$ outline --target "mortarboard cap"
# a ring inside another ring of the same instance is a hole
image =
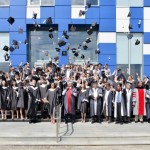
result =
[[[129,26],[129,30],[133,29],[133,27],[130,23]]]
[[[7,53],[4,55],[5,61],[9,61],[10,57],[8,53]]]
[[[53,34],[51,32],[49,35],[50,40],[51,39],[53,39]]]
[[[12,17],[9,17],[7,21],[12,25],[15,21],[16,20]]]
[[[80,10],[79,13],[80,18],[82,15],[85,15],[85,11]]]
[[[86,58],[85,57],[82,53],[81,58],[82,59]]]
[[[86,38],[86,41],[84,42],[89,43],[91,42],[91,39],[90,38]]]
[[[139,45],[140,43],[141,42],[137,39],[135,43],[135,45]]]
[[[98,48],[96,51],[95,49],[95,54],[100,54],[100,50]]]
[[[10,52],[12,52],[16,49],[12,46],[9,48]]]
[[[33,17],[31,18],[36,19],[37,17],[37,12],[36,14],[33,10]]]
[[[22,34],[23,33],[23,29],[19,27],[18,29],[18,33]]]
[[[60,48],[55,48],[57,52],[60,52]]]
[[[78,52],[75,52],[74,55],[76,57],[80,56],[79,55]]]
[[[5,45],[3,48],[4,51],[8,52],[9,51],[9,47]]]
[[[73,54],[74,53],[76,52],[76,48],[73,48],[71,49]]]
[[[131,17],[131,12],[129,12],[127,16],[127,17]]]
[[[92,29],[88,29],[87,31],[88,35],[90,35],[94,32],[93,31]]]
[[[133,35],[134,34],[129,33],[127,36],[128,39],[132,39]]]
[[[49,32],[53,32],[55,30],[53,28],[49,28]]]
[[[59,47],[66,45],[66,42],[64,40],[60,40],[58,43]]]
[[[88,2],[87,4],[87,8],[90,8],[91,7],[91,3]]]
[[[67,51],[62,51],[62,56],[66,56],[67,55]]]
[[[89,47],[86,45],[84,45],[83,48],[85,50]]]
[[[50,25],[51,23],[52,25],[52,18],[50,17],[46,19],[46,24]]]

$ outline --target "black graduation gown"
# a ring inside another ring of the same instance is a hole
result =
[[[39,102],[37,100],[41,99],[40,98],[39,89],[38,87],[30,86],[28,88],[28,97],[29,95],[28,104],[28,114],[30,119],[36,119],[37,107]]]
[[[53,90],[49,89],[46,94],[46,99],[48,100],[49,104],[49,115],[53,116],[51,115],[53,115],[53,111],[56,105],[57,99],[57,95],[58,97],[57,93],[57,89]]]
[[[94,102],[95,104],[94,100],[95,102],[94,97],[94,92],[92,88],[89,90],[90,104],[90,116],[92,117],[96,115],[96,116],[100,117],[101,115],[103,103],[103,98],[101,97],[103,97],[102,93],[102,89],[100,88],[98,88],[97,93],[97,110],[95,115],[94,108],[94,104],[95,106]]]
[[[6,87],[0,87],[0,109],[3,110],[7,110],[8,108],[8,102],[9,90],[8,89],[10,88]]]
[[[78,98],[78,108],[81,112],[82,113],[87,113],[87,109],[88,97],[89,94],[87,89],[84,91],[81,90],[79,93]]]
[[[9,90],[9,100],[10,110],[16,110],[17,109],[18,95],[18,87],[10,87]]]

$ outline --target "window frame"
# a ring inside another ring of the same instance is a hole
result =
[[[128,5],[117,5],[117,1],[119,0],[116,0],[116,7],[120,8],[121,7],[125,8],[134,7],[144,7],[144,1],[142,5],[143,6],[137,6],[139,5],[135,6],[132,6],[131,4],[131,0],[128,0]]]
[[[71,1],[71,6],[79,7],[84,6],[86,6],[86,0],[82,0],[84,1],[84,5],[74,5],[72,4],[72,0]],[[92,5],[90,6],[95,6],[96,7],[100,5],[100,1],[98,0],[96,1],[98,1],[98,5]]]
[[[39,2],[39,5],[31,5],[31,0],[27,0],[27,6],[29,7],[33,7],[31,6],[35,7],[40,6],[46,7],[55,6],[55,0],[53,0],[54,4],[52,5],[42,5],[42,1],[41,3],[42,0],[39,0],[40,4]]]

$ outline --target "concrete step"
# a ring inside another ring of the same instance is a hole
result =
[[[123,145],[121,146],[128,145],[150,145],[150,137],[145,136],[135,137],[136,136],[125,137],[119,136],[121,137],[71,137],[68,136],[64,137],[59,137],[59,142],[57,143],[56,141],[56,137],[10,137],[1,137],[0,140],[0,145],[14,145],[23,146],[28,145],[32,146],[36,145],[41,146],[47,145],[48,146],[85,146],[118,146]]]

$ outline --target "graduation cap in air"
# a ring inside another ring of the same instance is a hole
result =
[[[87,30],[87,34],[90,35],[94,32],[93,31],[91,28]]]
[[[81,58],[82,59],[86,58],[85,57],[82,53]]]
[[[52,25],[52,18],[50,17],[49,16],[46,20],[46,24],[50,25],[51,23]]]
[[[74,54],[75,57],[78,57],[79,55],[78,51],[77,53],[76,51]]]
[[[142,21],[142,20],[138,20],[138,26],[140,29]]]
[[[69,35],[67,35],[67,31],[65,29],[63,32],[63,37],[67,39],[69,39]]]
[[[83,48],[85,51],[88,47],[86,42],[83,42],[84,46],[83,44]]]
[[[139,45],[140,43],[141,42],[137,39],[135,43],[135,45]]]
[[[16,20],[12,17],[9,17],[7,21],[12,25],[15,21]]]
[[[98,48],[96,51],[95,49],[95,54],[100,54],[100,50]]]
[[[35,22],[34,23],[35,30],[39,29],[40,27],[40,25]]]
[[[59,60],[59,56],[57,56],[53,58],[55,59],[53,60],[58,61]]]
[[[131,17],[131,12],[129,12],[127,16],[127,17]]]
[[[26,44],[28,44],[27,39],[25,39],[24,44],[28,45]]]
[[[49,28],[49,32],[53,32],[55,30],[53,28]]]
[[[61,47],[63,46],[66,45],[66,42],[63,40],[59,40],[58,44],[60,48]]]
[[[70,48],[70,46],[67,46],[66,48],[67,52]]]
[[[76,31],[76,28],[73,24],[70,29],[70,31],[74,31],[72,32]]]
[[[60,48],[55,48],[57,52],[60,52]]]
[[[49,35],[50,40],[51,39],[53,39],[53,34],[51,32]]]
[[[91,39],[90,38],[86,38],[86,41],[84,42],[89,43],[91,42]]]
[[[33,17],[31,18],[36,19],[37,17],[37,12],[36,14],[33,10]]]
[[[97,24],[97,22],[93,22],[92,25],[92,27],[95,27]]]
[[[23,29],[19,27],[18,29],[18,33],[22,34],[23,33]]]
[[[79,43],[78,49],[80,49],[82,45],[80,44]]]
[[[127,36],[128,39],[132,39],[133,35],[134,34],[129,33]]]
[[[79,15],[81,18],[81,16],[85,15],[86,12],[82,10],[79,11]]]
[[[91,3],[89,2],[87,2],[87,6],[86,4],[87,8],[89,8],[91,7]]]
[[[129,30],[133,29],[133,27],[130,23],[129,26]]]
[[[10,57],[8,53],[7,53],[4,55],[5,61],[9,61]]]
[[[62,51],[62,56],[66,56],[67,55],[67,51]]]
[[[16,48],[14,49],[19,49],[19,45],[18,41],[14,40],[13,39],[12,45]]]
[[[4,51],[8,52],[9,51],[9,47],[5,45],[3,48]]]
[[[16,49],[12,46],[11,45],[9,49],[10,51],[11,52],[12,52]]]
[[[76,52],[76,48],[73,48],[71,49],[73,54],[74,53]]]

